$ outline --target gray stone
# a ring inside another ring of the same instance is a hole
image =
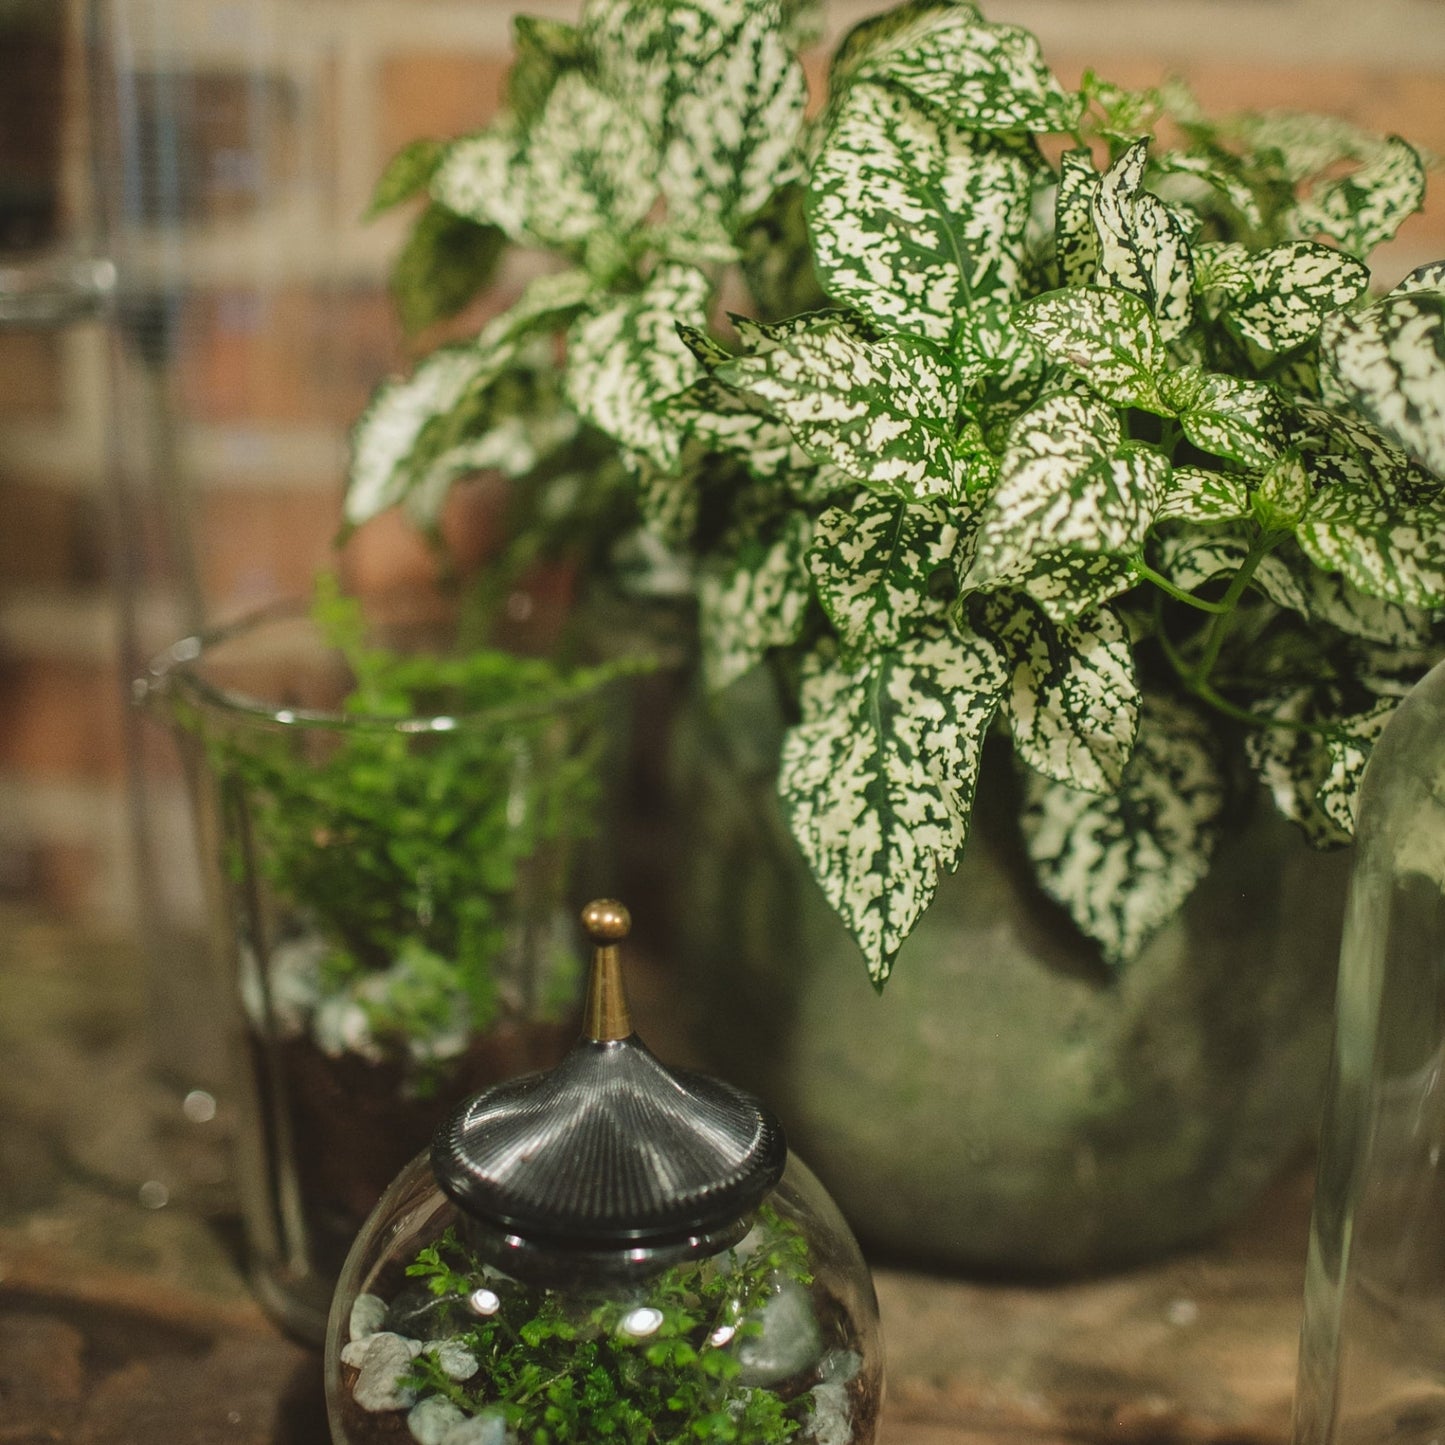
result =
[[[822,1346],[821,1335],[811,1301],[805,1289],[791,1281],[785,1281],[762,1310],[760,1333],[740,1342],[737,1358],[742,1366],[741,1381],[749,1386],[767,1386],[792,1377],[815,1365]]]
[[[808,1426],[809,1436],[818,1445],[848,1445],[852,1437],[847,1398],[846,1385],[842,1380],[831,1380],[818,1385],[811,1391],[814,1403]]]
[[[367,1293],[357,1295],[349,1315],[349,1339],[354,1342],[381,1331],[387,1314],[387,1304],[380,1297]]]
[[[416,1392],[412,1387],[402,1385],[401,1381],[421,1347],[419,1342],[394,1334],[383,1332],[368,1337],[363,1343],[366,1348],[359,1367],[359,1375],[353,1387],[353,1398],[360,1408],[375,1413],[408,1408],[416,1402]]]
[[[455,1404],[441,1396],[431,1396],[419,1401],[411,1410],[407,1418],[407,1425],[417,1445],[440,1445],[451,1429],[467,1419]]]

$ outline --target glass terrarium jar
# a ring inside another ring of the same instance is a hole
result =
[[[1370,1445],[1386,1441],[1426,1445],[1445,1436],[1445,667],[1442,663],[1414,688],[1394,714],[1373,751],[1362,788],[1354,861],[1340,961],[1336,1042],[1311,1225],[1294,1430],[1295,1445]]]
[[[625,908],[607,901],[590,905],[583,917],[597,946],[581,1040],[555,1070],[492,1088],[460,1106],[439,1129],[431,1149],[403,1170],[359,1236],[341,1276],[327,1334],[327,1404],[335,1445],[410,1439],[455,1445],[721,1439],[752,1445],[791,1441],[859,1445],[874,1441],[883,1388],[876,1303],[867,1269],[840,1213],[811,1173],[788,1153],[778,1121],[754,1097],[709,1077],[668,1069],[633,1034],[615,947],[630,925]]]
[[[354,1234],[395,1173],[426,1141],[445,1109],[481,1087],[555,1062],[575,1038],[583,975],[562,901],[575,890],[585,840],[596,831],[606,766],[611,690],[598,670],[566,670],[543,660],[478,648],[452,658],[416,650],[402,627],[384,651],[303,614],[281,611],[173,647],[154,667],[145,691],[174,727],[193,786],[202,844],[210,856],[217,950],[232,960],[232,997],[211,1003],[234,1022],[238,1124],[237,1177],[253,1282],[264,1304],[295,1333],[320,1342],[336,1276]]]

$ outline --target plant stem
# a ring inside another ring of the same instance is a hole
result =
[[[1137,556],[1131,559],[1131,564],[1135,571],[1142,579],[1151,583],[1167,595],[1200,611],[1217,615],[1230,610],[1221,602],[1208,602],[1179,587],[1168,579],[1148,566],[1141,557]]]
[[[1211,623],[1202,653],[1194,667],[1184,678],[1187,684],[1202,686],[1206,684],[1227,637],[1232,621],[1232,615],[1258,567],[1268,553],[1283,542],[1287,534],[1280,532],[1262,532],[1256,538],[1218,605],[1218,614]]]

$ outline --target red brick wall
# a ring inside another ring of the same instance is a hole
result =
[[[109,583],[107,444],[118,441],[128,483],[142,626],[133,651],[164,644],[180,620],[171,532],[190,532],[205,610],[214,617],[302,588],[332,553],[348,425],[377,379],[405,358],[381,279],[402,222],[360,223],[369,187],[387,156],[413,135],[447,135],[486,121],[502,93],[511,5],[479,0],[187,0],[169,8],[177,33],[128,35],[141,63],[132,98],[144,115],[167,105],[185,120],[175,154],[146,156],[131,176],[134,192],[174,224],[117,237],[123,260],[139,278],[185,279],[159,386],[177,421],[173,444],[184,486],[170,514],[148,502],[159,438],[147,416],[147,373],[128,349],[118,411],[107,389],[106,336],[93,324],[60,336],[0,334],[0,894],[26,892],[63,909],[124,916],[134,899],[121,781],[124,769],[120,627]],[[1317,0],[994,0],[989,14],[1033,26],[1064,76],[1089,64],[1127,83],[1183,73],[1210,107],[1290,105],[1329,109],[1445,152],[1445,0],[1377,0],[1353,7]],[[42,42],[0,48],[0,173],[20,155],[25,184],[51,195],[62,232],[77,247],[88,239],[81,89],[55,68],[56,44]],[[402,525],[388,520],[361,535],[343,560],[349,576],[368,588],[426,575],[428,554]],[[1445,252],[1445,183],[1381,265],[1385,280]],[[485,547],[489,508],[483,491],[459,500],[456,526]],[[182,816],[175,779],[157,762],[148,784],[168,829]],[[875,7],[850,0],[827,11],[833,32]],[[562,17],[576,10],[567,0],[537,0],[525,8]],[[113,160],[119,139],[111,121],[103,138]]]

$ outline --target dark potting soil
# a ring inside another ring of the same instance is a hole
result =
[[[421,1098],[407,1088],[412,1076],[401,1062],[373,1062],[355,1054],[329,1056],[306,1035],[275,1044],[271,1055],[281,1098],[271,1100],[272,1117],[279,1117],[290,1141],[279,1135],[269,1141],[272,1158],[282,1168],[293,1168],[307,1226],[314,1270],[334,1278],[357,1231],[395,1175],[429,1144],[437,1124],[466,1097],[501,1081],[554,1066],[578,1038],[579,1025],[573,1022],[505,1022],[473,1041],[469,1049],[438,1072],[434,1089]],[[263,1045],[253,1037],[251,1042],[264,1088],[267,1078]]]

